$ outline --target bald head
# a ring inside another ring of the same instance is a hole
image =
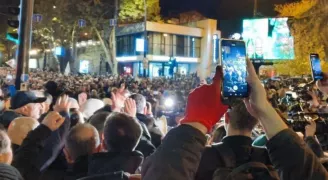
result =
[[[8,135],[10,138],[12,142],[12,144],[21,145],[23,141],[26,137],[28,133],[36,128],[39,124],[40,123],[36,120],[32,118],[28,117],[21,117],[14,119],[10,124],[10,125],[8,129]]]
[[[75,161],[78,157],[88,155],[95,153],[100,144],[100,140],[99,135],[97,129],[93,126],[89,124],[79,124],[77,125],[71,129],[66,139],[66,142],[65,147],[72,161]]]

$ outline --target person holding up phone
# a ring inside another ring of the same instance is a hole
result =
[[[220,118],[227,111],[227,107],[221,103],[221,94],[222,72],[220,68],[218,68],[212,85],[204,85],[191,92],[188,99],[185,118],[181,122],[180,126],[170,131],[162,142],[162,146],[156,152],[146,159],[142,169],[142,180],[155,179],[157,180],[168,179],[172,180],[179,179],[194,179],[206,142],[205,134]],[[275,110],[266,99],[266,92],[259,79],[251,62],[247,60],[247,72],[248,74],[247,81],[250,87],[250,94],[245,100],[245,104],[249,112],[260,121],[264,128],[269,141],[267,145],[268,151],[274,166],[279,170],[281,179],[328,179],[328,174],[318,159],[313,153],[295,133],[288,129],[287,125],[284,123]],[[328,77],[327,79],[327,90],[328,88]]]

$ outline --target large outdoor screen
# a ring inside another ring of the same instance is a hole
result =
[[[243,20],[243,32],[242,36],[244,41],[246,42],[248,58],[252,59],[261,60],[290,60],[295,58],[294,49],[294,43],[293,38],[290,34],[290,31],[287,24],[288,18],[265,18],[261,19],[247,19]]]

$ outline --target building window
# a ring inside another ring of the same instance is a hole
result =
[[[201,38],[188,36],[178,35],[169,34],[153,32],[148,32],[148,54],[154,55],[167,56],[193,57],[200,57],[200,52]]]

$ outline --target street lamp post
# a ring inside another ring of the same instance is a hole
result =
[[[144,0],[144,50],[143,67],[143,76],[145,77],[147,76],[146,71],[147,67],[148,69],[147,51],[148,36],[147,33],[147,4],[146,0]]]
[[[20,13],[19,36],[19,40],[17,56],[17,62],[16,79],[15,83],[16,89],[21,90],[21,80],[26,81],[28,80],[29,66],[29,58],[30,54],[29,53],[31,45],[32,27],[32,22],[33,10],[34,0],[21,0],[20,5]],[[24,78],[21,78],[23,74]],[[22,87],[22,88],[26,88],[27,87]]]

